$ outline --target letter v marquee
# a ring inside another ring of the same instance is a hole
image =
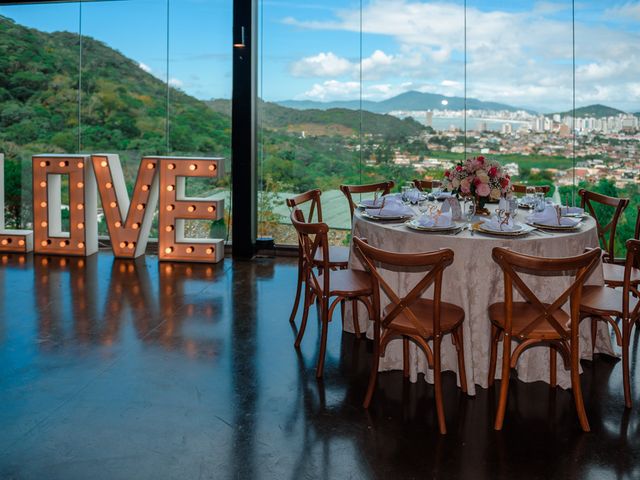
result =
[[[118,155],[112,154],[94,154],[92,159],[95,175],[114,254],[118,258],[135,258],[145,253],[151,226],[158,199],[158,159],[154,157],[144,157],[140,164],[135,184],[132,198],[130,202],[120,161]]]

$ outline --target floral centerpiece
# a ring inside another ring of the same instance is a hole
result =
[[[483,156],[478,156],[459,163],[451,170],[444,171],[443,188],[457,195],[468,196],[475,196],[477,201],[477,207],[479,214],[487,210],[483,207],[488,200],[499,200],[501,196],[509,192],[511,188],[510,176],[503,171],[502,167],[498,162],[485,159]]]

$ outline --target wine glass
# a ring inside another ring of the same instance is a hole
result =
[[[542,212],[545,210],[546,206],[545,200],[543,192],[537,192],[535,195],[536,200],[535,203],[535,211],[538,212]]]
[[[471,222],[476,212],[476,207],[475,198],[471,196],[465,196],[462,201],[463,203],[462,209],[463,216],[466,220],[466,224],[465,228],[471,228]]]
[[[535,186],[526,186],[526,192],[525,197],[524,199],[526,203],[530,204],[535,201],[536,190]]]
[[[513,222],[515,225],[515,221],[518,214],[518,201],[516,197],[512,195],[508,197],[507,198],[507,211],[508,211]]]

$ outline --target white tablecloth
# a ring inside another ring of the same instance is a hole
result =
[[[487,387],[490,345],[490,322],[487,309],[490,304],[504,299],[504,287],[502,270],[492,259],[492,248],[499,246],[509,248],[517,252],[546,257],[566,257],[583,253],[585,247],[598,247],[595,220],[586,217],[578,231],[548,234],[531,233],[524,237],[513,238],[489,236],[465,231],[457,235],[436,234],[414,231],[398,223],[376,222],[365,219],[358,212],[354,215],[352,235],[368,239],[370,245],[396,252],[420,252],[451,248],[455,255],[453,264],[446,269],[443,276],[442,300],[461,306],[465,310],[464,331],[464,356],[469,394],[474,396],[476,385]],[[549,347],[539,346],[524,351],[517,364],[518,379],[526,382],[541,381],[549,382]],[[540,277],[523,275],[532,289],[542,301],[551,302],[570,284],[571,277]],[[383,276],[395,290],[405,295],[421,277],[420,274],[383,270]],[[415,345],[411,343],[410,358],[410,379],[415,382],[419,373],[426,373],[426,381],[433,382],[432,370],[428,369],[425,356]],[[385,357],[380,359],[380,371],[402,369],[402,343],[395,339],[387,348]],[[445,335],[442,346],[442,369],[457,372],[457,357],[449,335]],[[592,355],[590,321],[586,319],[581,326],[580,349],[582,358],[590,359]],[[607,326],[600,322],[595,351],[614,355]],[[557,365],[557,382],[563,388],[570,388],[570,376],[559,355]],[[365,316],[364,308],[360,308],[360,328],[372,339],[374,326]],[[603,285],[602,266],[597,266],[586,284]],[[363,269],[362,264],[352,250],[350,268]],[[351,314],[346,314],[345,330],[353,332],[353,326],[350,322]],[[497,366],[501,366],[502,346],[499,345]],[[501,372],[499,367],[495,378],[500,378]],[[432,299],[430,289],[425,296]],[[383,308],[386,300],[382,295]]]

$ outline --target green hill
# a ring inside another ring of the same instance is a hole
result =
[[[417,135],[425,129],[423,125],[410,118],[402,120],[394,116],[363,111],[361,116],[360,111],[344,108],[335,108],[326,110],[314,109],[302,110],[285,107],[275,103],[267,102],[261,102],[259,111],[261,125],[269,129],[294,132],[300,132],[304,131],[311,135],[329,135],[334,134],[346,136],[358,134],[361,123],[363,134],[381,135],[387,138],[397,138]],[[214,110],[220,113],[229,114],[230,110],[230,101],[223,99],[216,99],[206,103]]]
[[[617,116],[626,112],[614,108],[599,104],[595,104],[593,105],[577,108],[576,107],[575,114],[576,118],[587,117],[603,118],[604,117]],[[567,115],[571,116],[573,115],[573,111],[567,111],[559,114],[563,116]]]
[[[0,143],[10,158],[16,144],[31,151],[78,152],[78,63],[79,43],[77,34],[65,32],[46,33],[24,27],[5,17],[0,16]],[[145,154],[166,153],[166,84],[143,70],[134,62],[101,42],[88,37],[83,37],[83,59],[81,100],[81,150],[86,151],[107,150],[111,151],[130,150]],[[170,151],[175,152],[193,152],[228,155],[229,149],[228,142],[229,118],[210,109],[202,102],[174,88],[170,89]]]

